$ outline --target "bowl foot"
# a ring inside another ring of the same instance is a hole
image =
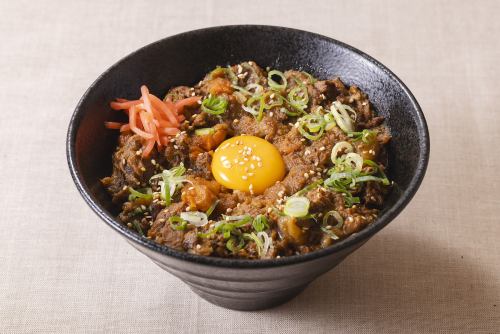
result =
[[[248,292],[234,292],[219,294],[218,291],[209,291],[208,289],[196,287],[189,284],[192,291],[205,300],[215,305],[234,310],[245,311],[252,311],[272,308],[287,302],[295,297],[299,294],[306,288],[308,284],[303,285],[289,289],[277,291],[256,293],[253,295],[249,295]]]

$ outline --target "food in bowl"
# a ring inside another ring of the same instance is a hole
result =
[[[128,123],[107,122],[106,127],[120,130],[117,148],[112,157],[113,174],[101,181],[121,210],[118,219],[130,228],[162,245],[199,255],[251,259],[266,259],[307,253],[326,247],[359,231],[375,221],[392,186],[385,173],[388,159],[386,146],[391,137],[382,117],[376,115],[367,96],[356,86],[347,87],[339,78],[320,80],[305,72],[296,70],[281,71],[261,68],[253,61],[226,67],[217,67],[193,87],[182,86],[171,88],[163,99],[153,96],[145,86],[141,86],[141,96],[134,100],[118,99],[110,103],[112,109],[126,111]]]

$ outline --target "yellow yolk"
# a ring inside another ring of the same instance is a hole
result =
[[[217,181],[222,185],[233,190],[240,190],[256,194],[260,194],[277,181],[282,180],[285,174],[285,166],[282,158],[277,148],[267,141],[261,138],[253,136],[237,136],[224,141],[215,151],[211,165],[212,173]]]

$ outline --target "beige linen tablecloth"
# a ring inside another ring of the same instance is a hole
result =
[[[500,332],[500,174],[500,92],[500,1],[320,1],[210,1],[1,1],[0,29],[0,333],[108,332],[147,333],[353,333]],[[213,306],[193,294],[185,285],[141,255],[95,216],[79,196],[69,175],[65,154],[65,135],[70,115],[83,92],[100,73],[127,53],[163,37],[201,27],[240,23],[283,25],[316,32],[344,41],[370,54],[393,70],[412,90],[426,114],[431,134],[431,159],[427,175],[416,197],[398,218],[334,270],[317,280],[298,298],[275,309],[257,312],[236,312]]]

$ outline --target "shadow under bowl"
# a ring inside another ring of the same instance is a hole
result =
[[[122,59],[101,75],[83,95],[70,121],[67,137],[67,156],[71,174],[78,190],[88,204],[100,218],[121,235],[133,246],[161,267],[189,285],[194,292],[210,302],[230,309],[251,310],[268,308],[289,300],[305,288],[311,281],[334,267],[397,216],[415,194],[425,174],[429,156],[429,135],[424,116],[417,102],[406,86],[386,67],[362,52],[336,40],[313,33],[281,27],[241,25],[208,28],[179,34],[148,45]],[[112,205],[110,198],[98,180],[111,173],[111,158],[116,144],[117,134],[104,128],[103,122],[117,118],[117,114],[108,109],[109,102],[117,97],[136,99],[141,84],[146,84],[154,95],[163,96],[171,86],[192,85],[218,65],[236,64],[250,59],[262,66],[281,70],[294,69],[304,70],[321,79],[338,76],[348,85],[356,85],[367,93],[377,113],[385,117],[393,138],[389,145],[389,176],[397,185],[388,198],[384,209],[375,223],[328,248],[307,254],[268,260],[241,260],[199,256],[177,251],[144,238],[121,224],[115,217],[119,209]]]

